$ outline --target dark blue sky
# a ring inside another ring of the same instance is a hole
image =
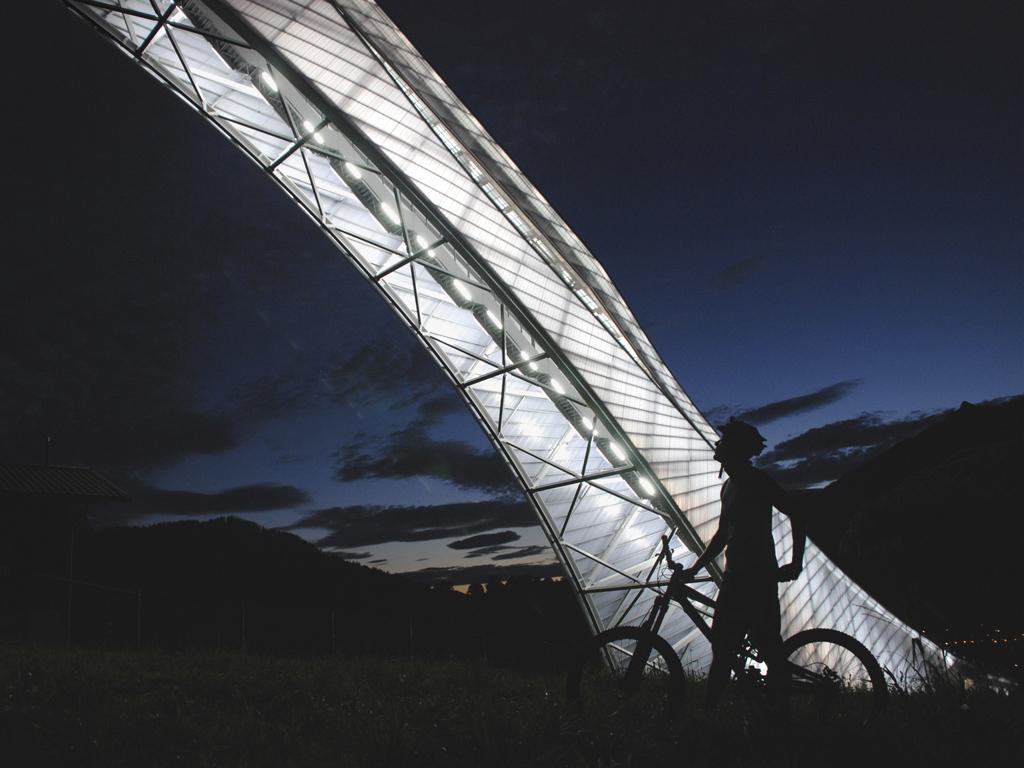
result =
[[[1023,16],[1018,3],[866,3],[841,9],[823,3],[390,3],[384,8],[597,256],[692,399],[714,419],[753,410],[769,440],[769,463],[792,484],[824,482],[880,446],[909,433],[932,412],[1024,391],[1024,66],[1019,39]],[[453,405],[444,380],[370,288],[263,175],[201,120],[54,1],[22,9],[19,61],[34,62],[13,81],[17,120],[9,119],[8,210],[13,212],[4,299],[3,461],[39,461],[45,434],[52,434],[55,461],[100,466],[134,491],[136,521],[239,512],[272,526],[308,521],[301,533],[398,569],[481,564],[491,558],[448,545],[467,536],[512,529],[521,537],[502,551],[509,563],[539,562],[539,533],[529,528],[477,426]],[[414,437],[470,472],[461,474],[415,463],[383,469],[379,457],[400,455]],[[428,521],[414,537],[409,520]]]

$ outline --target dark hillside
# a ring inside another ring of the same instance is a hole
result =
[[[331,556],[293,534],[267,529],[235,517],[204,522],[184,521],[139,528],[83,529],[77,532],[73,588],[70,592],[71,639],[77,643],[102,647],[157,647],[172,650],[205,648],[288,655],[322,654],[331,652],[432,658],[482,658],[507,666],[542,667],[559,664],[568,648],[584,631],[582,615],[567,584],[547,581],[513,581],[470,596],[426,585]],[[66,639],[69,592],[67,586],[67,532],[59,526],[32,526],[36,550],[45,537],[55,556],[45,560],[19,561],[18,593],[5,585],[1,628],[9,636],[47,640]]]
[[[1024,472],[1024,398],[974,406],[966,403],[937,423],[845,475],[815,497],[811,537],[857,581],[910,623],[946,639],[973,638],[1018,644],[1024,629],[1024,601],[1017,592],[1024,583]]]

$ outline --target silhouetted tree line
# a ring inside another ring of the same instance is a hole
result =
[[[421,658],[483,658],[494,664],[529,669],[559,668],[573,645],[587,634],[580,611],[569,584],[547,580],[516,579],[484,588],[477,584],[469,596],[444,587],[432,587],[328,555],[295,535],[231,517],[206,522],[184,521],[139,528],[91,529],[84,516],[54,515],[38,509],[32,516],[5,516],[0,627],[8,639],[61,640],[98,647],[155,647],[171,650],[218,648],[270,654],[380,654]],[[75,528],[73,583],[68,585],[70,528]]]

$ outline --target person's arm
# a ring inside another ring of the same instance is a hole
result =
[[[776,485],[777,490],[776,497],[773,501],[773,506],[781,512],[789,517],[792,531],[792,555],[791,562],[779,568],[778,577],[779,581],[793,581],[800,575],[803,565],[803,558],[806,546],[806,523],[803,511],[795,498]]]
[[[727,512],[723,504],[719,519],[719,525],[704,551],[690,568],[685,569],[683,573],[687,578],[691,578],[704,567],[716,558],[726,548],[728,526],[726,516]]]
[[[695,574],[718,556],[725,549],[727,536],[725,526],[720,523],[719,528],[708,543],[704,551],[690,568],[685,570],[690,574]]]

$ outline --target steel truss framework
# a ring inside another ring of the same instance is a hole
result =
[[[66,4],[174,91],[267,172],[378,290],[445,371],[518,479],[595,630],[638,621],[661,588],[660,537],[668,533],[680,559],[691,562],[717,524],[719,483],[711,447],[717,436],[665,367],[600,265],[378,7],[368,0],[176,0],[66,0]],[[911,642],[912,633],[846,578],[813,544],[809,544],[804,575],[782,591],[785,633],[813,626],[832,626],[859,637],[890,669],[906,673],[916,651],[934,655],[936,649]],[[704,669],[711,649],[682,612],[674,609],[662,627],[667,639],[692,668]],[[789,557],[788,525],[775,515],[779,558]],[[718,573],[701,588],[713,597]]]

